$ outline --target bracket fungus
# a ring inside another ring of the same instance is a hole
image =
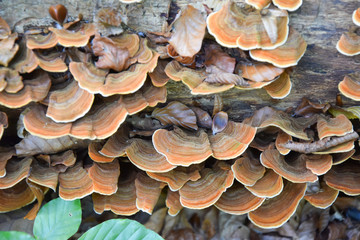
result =
[[[352,19],[355,25],[360,26],[360,8],[357,9],[353,12]]]
[[[348,31],[350,32],[343,33],[340,39],[337,43],[336,48],[340,53],[345,55],[348,56],[352,56],[360,54],[360,36],[358,33],[358,29],[356,28],[352,28]]]
[[[339,83],[338,88],[341,93],[345,96],[356,101],[360,101],[360,73],[358,72],[354,72],[356,73],[349,74],[345,76],[343,80]]]
[[[296,11],[302,4],[303,0],[272,0],[273,4],[279,8],[282,9],[290,11]]]
[[[257,48],[268,49],[273,49],[284,44],[287,39],[289,30],[288,25],[289,19],[286,11],[277,9],[275,8],[271,9],[257,10],[246,4],[229,1],[218,11],[210,14],[207,19],[207,24],[209,33],[214,36],[217,42],[222,45],[228,47],[238,47],[244,50],[249,50]]]

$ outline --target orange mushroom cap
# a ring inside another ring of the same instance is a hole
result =
[[[300,201],[303,197],[305,193],[306,189],[306,183],[296,183],[286,182],[285,186],[281,194],[276,197],[270,199],[265,201],[260,207],[253,211],[247,214],[252,223],[262,228],[274,228],[279,227],[285,223],[295,212]]]
[[[131,139],[131,144],[126,149],[126,153],[130,161],[136,166],[142,170],[149,172],[157,172],[155,173],[167,172],[177,167],[173,165],[167,161],[165,156],[157,152],[151,142],[146,140],[140,139]]]
[[[127,125],[125,124],[120,127],[117,132],[112,135],[106,142],[102,148],[99,152],[101,154],[105,156],[114,158],[117,157],[124,156],[125,154],[126,149],[130,144],[128,140],[129,140],[129,130]]]
[[[85,90],[81,89],[76,81],[71,81],[68,85],[61,89],[50,92],[49,97],[49,103],[47,111],[46,116],[50,118],[56,122],[72,122],[84,116],[90,109],[93,103],[94,99],[94,95],[90,93]]]
[[[7,189],[0,189],[0,201],[1,203],[0,208],[0,212],[6,212],[15,210],[27,205],[33,202],[36,198],[35,196],[27,184],[25,180],[24,180],[12,187]]]
[[[289,141],[292,141],[292,136],[280,130],[277,136],[275,143],[276,149],[283,155],[287,155],[290,151],[290,149],[285,148],[281,146],[283,144]]]
[[[175,50],[180,56],[191,57],[195,55],[200,50],[205,33],[206,23],[203,16],[200,11],[191,5],[187,5],[184,9],[182,9],[178,16],[175,20],[173,26],[173,32],[168,42],[173,46]]]
[[[357,9],[353,12],[352,19],[355,25],[360,26],[360,8]]]
[[[239,156],[247,149],[249,145],[253,140],[255,136],[256,132],[256,128],[250,126],[246,124],[229,121],[225,129],[221,132],[214,135],[210,135],[209,139],[212,151],[212,155],[217,159],[225,160],[235,158]]]
[[[159,129],[155,131],[152,137],[152,141],[156,151],[166,156],[166,160],[173,165],[188,166],[192,164],[198,163],[202,162],[212,155],[212,152],[207,134],[202,130],[195,133],[184,131],[177,127],[175,127],[173,131],[168,131],[164,129]]]
[[[34,79],[24,80],[24,86],[21,90],[16,93],[0,92],[0,104],[10,108],[18,108],[24,106],[29,103],[33,101],[37,102],[43,100],[47,95],[51,85],[51,80],[46,72],[41,71]]]
[[[283,181],[282,177],[270,169],[267,169],[263,177],[256,182],[253,186],[245,186],[250,192],[256,196],[261,197],[265,197],[270,198],[274,197],[278,195],[282,192],[283,188]]]
[[[258,48],[269,49],[273,49],[285,43],[288,35],[288,16],[286,11],[275,9],[256,10],[248,5],[241,3],[238,4],[229,0],[219,11],[210,14],[207,19],[207,24],[209,33],[214,36],[217,42],[222,45],[228,47],[238,47],[244,50],[248,50]]]
[[[17,159],[12,159],[7,162],[6,167],[6,174],[4,177],[0,178],[0,189],[4,189],[9,188],[14,186],[22,180],[26,178],[29,173],[30,169],[30,166],[33,160],[32,158],[25,158],[20,161],[15,160]]]
[[[68,68],[65,62],[66,54],[62,52],[52,52],[47,55],[46,55],[38,50],[37,52],[36,50],[36,54],[39,64],[39,66],[44,70],[48,72],[65,72],[69,69]]]
[[[160,197],[161,191],[166,185],[165,183],[159,182],[147,176],[145,173],[139,172],[135,180],[136,192],[136,205],[138,209],[148,213],[151,214],[157,202],[159,197]]]
[[[338,88],[339,90],[343,95],[356,101],[360,101],[360,73],[358,72],[355,73],[346,75],[343,80],[339,83]]]
[[[55,191],[57,187],[58,183],[58,177],[59,173],[55,168],[48,165],[43,164],[38,161],[34,160],[32,164],[30,173],[28,177],[28,180],[39,185],[44,186],[50,188]]]
[[[319,179],[316,175],[306,168],[306,157],[300,157],[295,160],[291,161],[285,161],[284,157],[275,149],[268,149],[263,152],[260,156],[260,161],[265,167],[273,169],[277,173],[284,178],[295,183],[314,182]]]
[[[59,29],[51,27],[49,27],[49,30],[55,34],[58,40],[59,44],[65,47],[82,47],[87,45],[91,36],[95,34],[95,32],[96,28],[94,24],[88,23],[89,24],[85,24],[81,25],[80,29],[74,30],[74,31],[66,29]]]
[[[183,206],[188,208],[195,209],[202,209],[210,206],[216,202],[221,196],[223,192],[232,185],[233,185],[234,177],[229,165],[221,161],[216,167],[212,169],[206,168],[200,171],[201,178],[196,181],[189,181],[179,190],[180,196],[180,201]]]
[[[282,9],[289,11],[296,11],[302,4],[303,0],[273,0],[273,4],[279,8]]]
[[[174,169],[170,171],[162,173],[158,172],[147,172],[147,175],[152,178],[158,181],[165,182],[167,183],[171,191],[177,191],[182,188],[185,183],[191,180],[192,181],[196,181],[201,178],[199,171],[202,168],[201,165],[192,165],[188,167],[177,167]]]
[[[265,8],[271,4],[271,0],[245,0],[246,3],[258,9],[262,9]]]
[[[336,48],[340,53],[347,56],[351,56],[358,55],[360,52],[360,37],[357,33],[355,29],[351,29],[349,32],[343,33],[340,39],[337,43]]]
[[[343,192],[348,195],[355,196],[360,194],[360,163],[357,161],[345,161],[344,163],[334,166],[333,166],[329,172],[325,174],[324,179],[327,185],[334,189],[339,190]]]
[[[49,34],[41,35],[43,34],[26,35],[26,44],[27,48],[32,49],[48,49],[54,47],[58,42],[57,35],[52,32],[47,33]]]
[[[235,179],[241,183],[246,186],[253,186],[258,180],[262,178],[265,172],[265,168],[261,164],[259,160],[250,153],[248,153],[243,156],[239,158],[237,158],[235,162],[231,167],[232,170],[234,174]]]
[[[281,74],[278,79],[274,80],[273,82],[268,85],[264,86],[264,88],[271,97],[275,99],[282,99],[288,96],[289,95],[292,88],[292,84],[290,80],[290,76],[285,72]]]
[[[165,201],[167,208],[168,206],[168,214],[171,216],[176,216],[180,211],[183,207],[180,202],[180,198],[179,191],[173,191],[169,189],[167,193],[166,202]]]
[[[196,123],[196,116],[193,110],[181,103],[176,101],[172,101],[165,107],[161,108],[157,108],[152,112],[151,116],[157,119],[164,125],[170,124],[173,125],[181,126],[185,128],[188,128],[196,130],[198,129],[198,127]]]
[[[116,159],[111,162],[107,163],[100,163],[94,162],[92,166],[88,169],[88,174],[93,183],[93,191],[99,193],[103,195],[109,195],[113,194],[117,192],[118,184],[118,179],[120,175],[120,168],[119,161]]]
[[[99,214],[103,213],[104,210],[110,210],[116,214],[121,215],[129,216],[134,214],[139,211],[136,205],[136,195],[135,180],[136,174],[129,174],[131,175],[124,177],[126,178],[120,177],[118,184],[118,189],[116,193],[110,196],[106,196],[95,193],[92,194],[92,198],[94,206],[94,211]]]
[[[100,151],[102,147],[101,143],[93,141],[89,144],[88,149],[88,153],[89,157],[95,162],[98,162],[103,163],[112,162],[114,159],[114,157],[110,157],[104,156],[104,155],[100,153]]]
[[[338,197],[339,191],[334,189],[330,187],[324,182],[322,182],[321,185],[321,190],[317,193],[306,195],[304,198],[314,206],[318,208],[320,208],[324,209],[332,205]]]
[[[19,48],[19,45],[15,43],[16,39],[18,38],[18,34],[16,33],[14,33],[3,39],[0,39],[0,65],[7,67],[11,60],[13,59]]]
[[[238,215],[245,214],[254,210],[260,206],[265,200],[265,198],[258,197],[254,195],[249,191],[245,187],[239,183],[235,182],[232,186],[225,191],[214,205],[222,211],[230,214],[234,214]]]
[[[31,49],[27,48],[27,47],[24,40],[19,41],[19,49],[17,53],[10,63],[10,68],[11,68],[20,73],[29,73],[36,69],[39,63],[39,62],[35,54]]]
[[[329,171],[331,168],[333,163],[331,155],[305,155],[303,154],[300,156],[306,158],[306,168],[312,171],[314,174],[318,175],[322,175]]]
[[[78,162],[75,166],[69,168],[63,173],[59,173],[59,195],[63,200],[69,200],[80,199],[86,196],[91,194],[93,191],[93,182],[86,171],[82,166],[82,162]]]
[[[348,118],[345,115],[342,114],[338,115],[334,118],[327,119],[320,117],[317,123],[317,128],[319,139],[322,139],[326,137],[333,136],[343,136],[354,131],[353,128],[352,124]]]
[[[292,28],[290,28],[289,32],[289,36],[285,44],[280,46],[275,49],[271,50],[256,49],[250,51],[250,55],[252,59],[263,62],[268,62],[279,68],[286,68],[291,66],[295,66],[305,53],[307,46],[306,41],[302,38],[301,34]]]

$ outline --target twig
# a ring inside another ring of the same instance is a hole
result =
[[[286,143],[282,144],[282,147],[298,152],[303,153],[309,153],[322,151],[327,149],[341,144],[350,141],[357,139],[359,136],[357,132],[353,132],[339,137],[327,137],[321,140],[315,141],[316,142],[305,143],[301,143],[297,142],[289,141]]]

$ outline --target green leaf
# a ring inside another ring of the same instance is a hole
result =
[[[57,198],[44,205],[40,210],[35,220],[33,232],[36,239],[43,240],[65,240],[69,238],[77,232],[81,222],[81,213],[82,215],[80,200],[66,201],[60,198]]]
[[[3,240],[15,240],[13,239],[20,240],[36,240],[29,234],[24,232],[12,231],[0,231],[0,239]]]
[[[164,240],[158,234],[146,228],[141,224],[136,221],[127,219],[112,219],[114,220],[109,220],[102,223],[92,228],[83,234],[78,240],[124,240],[122,239],[131,240]]]

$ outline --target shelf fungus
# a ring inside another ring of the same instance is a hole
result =
[[[245,186],[253,195],[264,198],[272,198],[278,195],[282,192],[283,188],[283,180],[281,176],[279,175],[274,171],[268,168],[263,176],[263,177],[258,180],[257,180],[255,184],[251,186]]]
[[[298,183],[286,182],[283,190],[281,194],[273,198],[266,200],[262,205],[252,212],[248,213],[248,217],[253,223],[261,228],[275,228],[280,226],[284,224],[295,212],[300,201],[304,196],[306,189],[306,183]]]
[[[272,0],[273,4],[279,8],[282,9],[290,11],[295,11],[302,5],[303,1],[304,0]]]
[[[255,49],[250,51],[250,57],[258,61],[270,63],[277,67],[281,68],[285,68],[296,65],[305,53],[307,46],[306,42],[301,35],[301,34],[292,28],[290,28],[289,32],[289,36],[284,44],[276,48],[271,50],[263,49]]]
[[[352,56],[360,54],[360,37],[358,33],[359,30],[356,28],[352,28],[348,31],[350,32],[343,33],[340,39],[337,43],[336,48],[340,53],[345,55],[348,56]]]
[[[271,0],[245,0],[246,3],[256,8],[257,9],[262,9],[266,8],[271,4]]]
[[[274,49],[285,43],[288,37],[288,24],[289,20],[287,12],[276,8],[272,8],[260,10],[255,9],[249,5],[242,3],[237,3],[229,1],[218,11],[210,14],[207,19],[207,24],[209,33],[214,36],[216,40],[220,45],[231,48],[238,47],[244,50],[249,50],[257,48],[268,49]]]
[[[352,19],[355,25],[360,26],[360,8],[357,9],[353,12]]]
[[[345,76],[343,80],[339,83],[338,88],[341,93],[345,96],[356,101],[360,101],[360,73],[358,72],[354,72],[356,73],[349,74]]]
[[[339,192],[339,190],[334,189],[330,187],[324,182],[322,182],[321,185],[321,189],[316,193],[310,194],[306,194],[304,198],[305,199],[311,204],[316,207],[324,209],[330,206],[334,203],[338,196]]]

